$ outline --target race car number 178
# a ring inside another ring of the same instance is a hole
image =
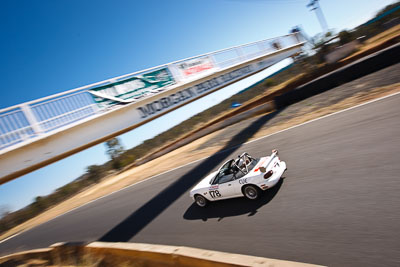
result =
[[[219,191],[217,190],[212,190],[214,191],[209,191],[210,195],[212,198],[221,197],[221,195]]]

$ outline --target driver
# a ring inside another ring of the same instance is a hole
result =
[[[245,162],[243,158],[241,157],[240,157],[237,162],[237,166],[241,169],[244,169],[245,167]]]

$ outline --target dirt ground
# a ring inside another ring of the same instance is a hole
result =
[[[157,176],[167,171],[206,157],[216,152],[226,144],[236,133],[235,124],[231,126],[208,135],[152,161],[114,176],[109,177],[67,200],[53,207],[34,218],[14,228],[0,236],[1,240],[50,220],[60,215],[103,196],[151,177]],[[329,114],[387,95],[400,91],[400,63],[379,71],[292,105],[282,110],[260,116],[271,116],[250,141],[322,116]],[[250,124],[259,118],[259,116],[240,123]]]
[[[390,39],[395,38],[400,36],[400,25],[397,25],[369,39],[363,44],[358,48],[358,51],[351,55],[341,60],[342,61],[344,61],[353,57],[355,57],[360,54],[367,50],[372,49],[382,44]]]
[[[396,84],[400,83],[400,63],[399,63],[386,68],[353,81],[342,85],[294,104],[273,114],[269,120],[262,126],[254,138],[257,138],[304,122],[339,110],[344,109],[383,95],[397,88]],[[231,126],[219,131],[218,135],[204,143],[200,148],[212,147],[230,140],[234,136],[241,130]],[[249,119],[240,123],[246,126],[251,124],[257,119]]]

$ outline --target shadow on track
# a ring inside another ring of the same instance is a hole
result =
[[[232,153],[240,148],[244,142],[248,141],[262,126],[282,111],[282,109],[261,117],[255,121],[250,125],[241,131],[235,136],[222,148],[217,152],[202,162],[187,173],[178,179],[138,209],[100,238],[99,241],[110,242],[127,242],[138,233],[161,213],[177,200],[179,197],[190,189],[201,179],[207,175],[210,171],[217,167]]]
[[[243,215],[248,213],[248,216],[252,216],[256,214],[259,208],[269,203],[276,195],[280,189],[285,179],[281,179],[274,187],[265,191],[259,199],[253,201],[245,198],[237,198],[212,202],[205,208],[200,208],[194,203],[190,206],[183,216],[184,219],[189,220],[200,220],[207,221],[207,219],[215,218],[219,218],[218,221],[221,221],[223,218],[236,216]]]

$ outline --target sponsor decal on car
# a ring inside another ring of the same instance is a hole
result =
[[[247,180],[247,178],[243,178],[245,179],[241,179],[238,181],[240,182],[238,183],[243,185],[248,183]]]

